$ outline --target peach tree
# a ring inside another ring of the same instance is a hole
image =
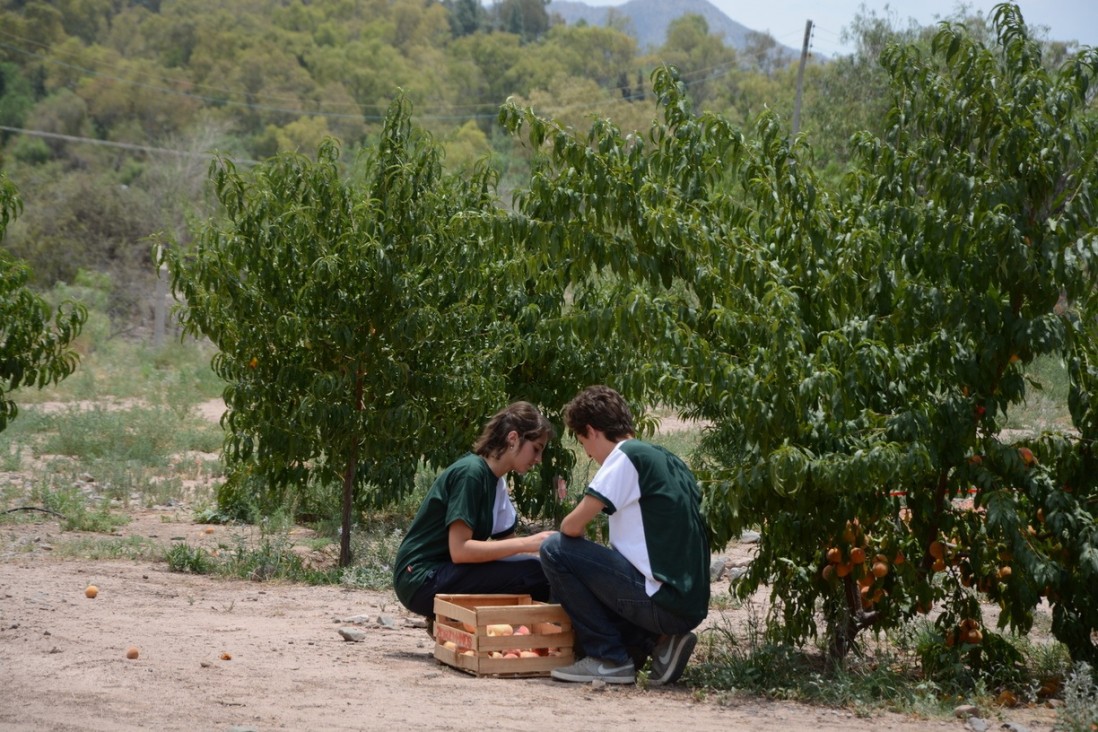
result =
[[[412,123],[410,106],[401,98],[392,104],[378,139],[348,166],[334,140],[323,143],[314,159],[285,153],[245,171],[223,158],[210,170],[222,214],[203,225],[192,245],[164,249],[185,332],[207,336],[219,349],[212,365],[225,382],[224,455],[230,473],[218,501],[223,508],[259,506],[262,513],[296,500],[299,513],[324,514],[339,504],[342,526],[341,565],[350,563],[350,531],[358,512],[391,504],[410,493],[420,466],[443,467],[469,448],[486,418],[509,401],[519,398],[560,409],[555,380],[573,364],[596,363],[562,333],[559,317],[563,294],[536,282],[545,261],[516,237],[495,195],[495,174],[486,166],[469,173],[444,171],[439,146]],[[556,446],[519,496],[523,510],[550,514],[556,508],[548,487],[553,474],[569,474],[571,454]]]
[[[18,415],[18,409],[11,392],[23,386],[42,387],[59,382],[73,373],[78,365],[78,355],[72,348],[73,341],[79,336],[87,317],[86,307],[77,303],[66,303],[55,311],[44,299],[29,288],[30,271],[26,264],[11,257],[7,252],[0,250],[0,432]],[[15,186],[0,173],[0,238],[4,234],[9,223],[21,211],[21,201]]]
[[[853,167],[840,189],[828,190],[806,164],[809,138],[793,140],[775,115],[762,115],[748,137],[718,115],[693,113],[669,69],[653,75],[663,117],[645,134],[628,134],[601,120],[584,137],[510,105],[500,115],[505,125],[543,153],[528,188],[517,199],[534,248],[555,247],[559,276],[573,284],[579,304],[585,292],[604,292],[572,327],[590,341],[615,332],[639,358],[617,380],[638,398],[674,404],[710,424],[698,460],[714,547],[721,547],[747,527],[761,527],[757,559],[735,589],[747,596],[766,583],[773,598],[767,630],[774,639],[797,644],[818,636],[821,611],[832,656],[843,659],[861,631],[888,629],[935,608],[942,648],[986,669],[1010,658],[1009,644],[983,626],[981,599],[1000,604],[999,625],[1026,633],[1042,600],[1053,605],[1053,631],[1077,660],[1095,661],[1093,634],[1098,625],[1098,533],[1095,527],[1096,334],[1094,194],[1098,183],[1098,132],[1091,104],[1098,54],[1086,48],[1056,71],[1047,70],[1016,6],[1002,4],[993,15],[998,41],[988,47],[955,25],[942,25],[931,46],[893,45],[881,57],[891,80],[892,102],[882,137],[857,136]],[[1071,425],[1020,438],[1003,431],[1007,416],[1038,388],[1026,370],[1038,358],[1062,359],[1069,365]]]

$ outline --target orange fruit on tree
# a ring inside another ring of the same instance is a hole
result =
[[[1000,567],[998,571],[998,577],[1001,579],[1007,579],[1012,575],[1012,570],[1009,565],[1005,565]]]
[[[822,578],[826,581],[830,582],[835,578],[836,574],[836,565],[832,564],[828,564],[823,567],[821,574]]]
[[[939,558],[934,561],[932,565],[932,569],[937,572],[944,571],[946,567],[946,565],[943,559]]]
[[[853,566],[850,562],[836,565],[836,574],[840,577],[845,577],[850,574],[853,569]]]
[[[940,540],[934,540],[929,544],[928,551],[930,556],[936,559],[944,559],[944,546]]]
[[[884,562],[878,561],[873,564],[872,571],[873,576],[880,578],[886,577],[889,571],[888,565]]]
[[[829,562],[833,564],[837,564],[841,561],[842,557],[841,550],[837,547],[832,547],[827,550],[826,558]]]
[[[850,553],[851,562],[855,564],[860,564],[864,563],[866,557],[864,549],[860,547],[854,547]]]

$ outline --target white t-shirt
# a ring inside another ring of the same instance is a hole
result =
[[[586,489],[607,505],[609,535],[610,545],[624,556],[645,578],[646,593],[651,597],[659,590],[663,583],[654,578],[641,512],[639,474],[634,464],[620,448],[625,441],[616,444]]]
[[[493,511],[493,521],[492,536],[509,533],[514,530],[517,522],[517,512],[510,498],[507,483],[504,477],[500,477],[497,485]]]

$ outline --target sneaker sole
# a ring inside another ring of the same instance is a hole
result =
[[[673,654],[663,673],[660,677],[654,677],[649,680],[651,684],[656,686],[673,683],[681,677],[689,657],[697,643],[697,637],[691,632],[685,636],[683,641]]]
[[[623,677],[595,676],[583,674],[569,674],[565,672],[560,672],[559,669],[553,669],[550,673],[552,678],[557,680],[570,682],[583,683],[587,683],[595,681],[601,681],[608,684],[635,684],[636,681],[635,676],[631,677]]]

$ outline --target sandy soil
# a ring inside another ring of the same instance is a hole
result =
[[[928,720],[892,714],[861,718],[851,712],[731,694],[701,695],[682,685],[653,689],[566,684],[546,678],[520,679],[477,678],[437,663],[421,620],[404,611],[393,594],[338,587],[222,579],[169,572],[164,562],[62,558],[62,548],[69,542],[109,538],[62,532],[53,516],[28,514],[25,521],[0,524],[0,730],[448,730],[723,730],[848,732],[852,729],[894,730],[967,729],[962,719]],[[112,538],[213,547],[256,539],[249,528],[195,525],[189,508],[178,506],[132,511],[132,520]],[[1010,721],[1032,732],[1048,732],[1055,722],[1054,710],[1035,708],[983,710],[992,730]],[[749,610],[713,611],[703,627],[742,628]],[[290,536],[307,561],[332,562],[332,556],[308,548],[309,532],[301,528]],[[752,546],[743,543],[722,554],[731,566],[749,561]],[[345,641],[340,629],[362,630],[361,641]],[[220,417],[220,404],[206,406],[211,420]],[[84,597],[89,583],[100,588],[97,598]],[[714,593],[727,591],[727,580],[714,583]],[[140,651],[136,660],[125,657],[131,645]]]

